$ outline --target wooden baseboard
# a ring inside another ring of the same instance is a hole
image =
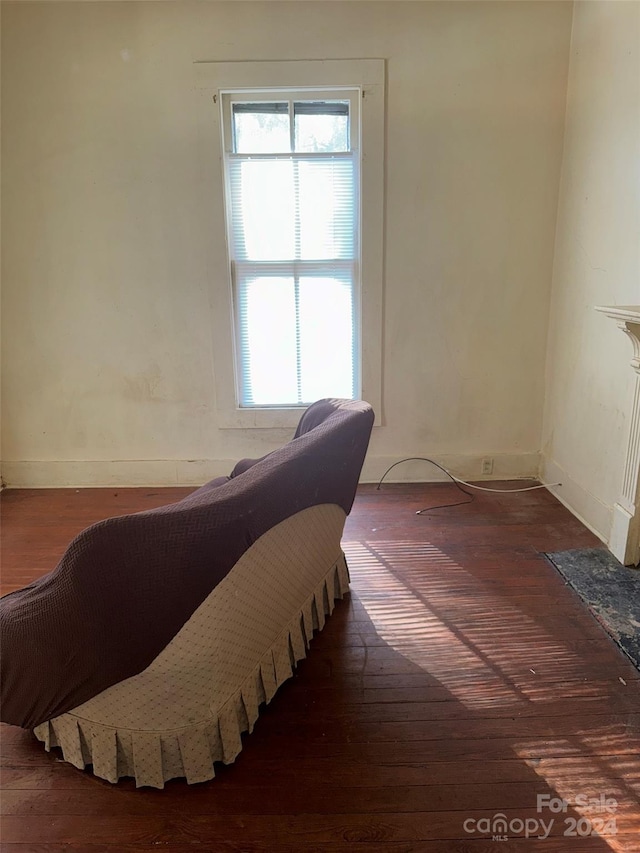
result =
[[[7,488],[21,488],[175,486],[198,486],[215,477],[228,474],[236,464],[236,459],[202,459],[198,460],[83,460],[5,461],[2,472]],[[476,480],[491,480],[537,477],[539,462],[539,453],[498,454],[488,451],[484,454],[448,455],[431,454],[427,451],[416,455],[430,457],[459,477]],[[412,460],[396,466],[386,479],[387,482],[435,482],[449,479],[438,468],[426,462]],[[388,468],[411,454],[392,456],[367,456],[360,482],[378,482]],[[482,475],[482,461],[487,458],[494,460],[492,474]]]

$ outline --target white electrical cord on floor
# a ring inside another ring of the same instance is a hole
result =
[[[522,492],[562,485],[561,483],[541,484],[528,487],[513,489],[499,489],[477,486],[453,475],[448,469],[431,459],[423,457],[410,457],[398,461],[390,466],[381,477],[377,487],[379,489],[384,479],[391,470],[396,466],[405,462],[412,461],[423,461],[432,464],[448,475],[454,482],[463,484],[477,490],[502,493],[509,493]]]
[[[524,488],[508,489],[502,489],[490,488],[478,486],[458,478],[448,472],[455,482],[464,484],[474,489],[487,492],[510,493],[522,492],[555,486],[560,486],[563,484],[559,483],[541,484]]]
[[[460,483],[470,488],[481,491],[499,493],[510,493],[525,492],[538,489],[562,485],[561,483],[541,484],[533,486],[513,489],[500,489],[477,486],[453,475],[450,471],[438,463],[431,459],[423,457],[410,457],[398,461],[390,466],[382,476],[378,483],[377,488],[379,490],[385,477],[396,466],[405,462],[412,461],[422,461],[430,463],[447,474],[463,493],[467,494],[473,500],[472,496],[462,488]],[[460,503],[452,504],[439,505],[428,509],[435,509],[460,505]],[[419,515],[430,510],[420,510],[415,514]],[[461,503],[467,503],[470,501],[465,501]]]

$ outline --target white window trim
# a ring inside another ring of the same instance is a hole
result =
[[[222,428],[275,428],[296,426],[302,408],[239,408],[236,398],[233,318],[233,300],[226,237],[224,190],[223,141],[220,105],[221,93],[228,90],[289,89],[348,87],[358,88],[362,91],[361,116],[361,229],[362,251],[361,284],[361,378],[362,398],[372,404],[376,415],[376,423],[380,425],[382,372],[382,322],[384,239],[384,145],[385,61],[377,59],[280,61],[195,62],[199,120],[199,151],[202,199],[201,211],[206,211],[204,224],[212,288],[215,373],[218,426]]]

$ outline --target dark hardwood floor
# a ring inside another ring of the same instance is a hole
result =
[[[640,676],[541,552],[599,545],[597,540],[544,490],[508,496],[479,493],[472,504],[415,515],[418,508],[460,499],[452,485],[428,485],[361,487],[343,539],[352,575],[352,590],[313,642],[310,654],[263,712],[235,765],[220,767],[215,781],[193,787],[175,779],[162,791],[135,789],[130,779],[113,786],[63,762],[57,750],[47,754],[30,732],[2,726],[2,853],[192,853],[196,851],[262,851],[266,853],[451,851],[455,853],[640,851]],[[94,520],[171,502],[190,489],[7,490],[2,500],[2,593],[18,588],[52,568],[72,536]],[[566,811],[537,810],[538,796],[567,801]],[[507,820],[507,841],[491,840],[503,833],[496,814]]]

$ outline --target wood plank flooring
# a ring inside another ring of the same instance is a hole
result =
[[[541,552],[599,545],[596,539],[544,490],[514,495],[478,494],[471,504],[415,515],[419,508],[459,500],[452,485],[361,486],[343,538],[352,577],[352,590],[313,641],[310,655],[264,711],[235,764],[218,768],[216,780],[195,787],[175,779],[162,791],[135,788],[130,779],[113,786],[63,762],[57,749],[48,754],[29,732],[3,725],[1,729],[1,850],[5,853],[192,853],[196,851],[241,851],[245,853],[382,853],[434,853],[640,851],[640,676]],[[53,568],[72,536],[97,519],[173,502],[190,489],[9,490],[2,494],[2,594],[16,589]],[[538,795],[567,800],[566,812],[537,811]],[[494,819],[499,812],[507,822],[508,841],[492,840]],[[594,802],[603,794],[609,805]]]

